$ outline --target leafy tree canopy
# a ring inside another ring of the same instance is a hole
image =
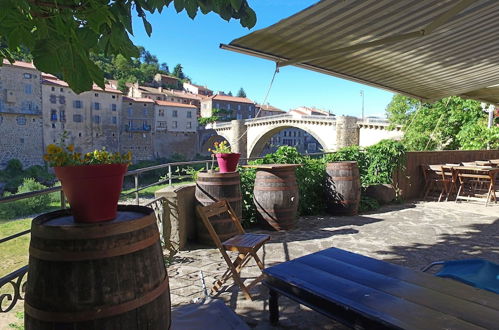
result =
[[[247,96],[243,88],[241,87],[238,92],[237,95],[237,97],[241,97],[245,98]]]
[[[180,79],[185,79],[186,77],[184,73],[183,72],[183,68],[181,64],[177,64],[174,68],[172,75]]]
[[[93,81],[104,88],[104,72],[91,58],[91,53],[109,55],[122,56],[123,63],[133,58],[137,58],[142,54],[129,38],[129,34],[133,35],[132,18],[134,14],[141,18],[147,34],[151,35],[152,27],[147,18],[147,13],[161,12],[172,3],[177,12],[186,11],[189,17],[193,19],[199,10],[204,14],[215,11],[223,20],[237,19],[243,27],[252,28],[256,23],[256,15],[245,0],[123,0],[119,1],[85,0],[0,0],[0,64],[4,58],[12,62],[15,54],[23,47],[29,50],[35,65],[39,70],[61,76],[76,93],[91,90]],[[148,56],[145,63],[154,62],[154,58]]]
[[[499,127],[487,128],[487,113],[483,111],[481,103],[477,101],[464,99],[455,96],[442,99],[431,104],[427,103],[420,104],[419,101],[402,95],[395,95],[386,110],[388,118],[393,125],[403,125],[404,135],[403,142],[408,150],[448,150],[471,149],[485,149],[488,145],[493,148],[499,148]]]

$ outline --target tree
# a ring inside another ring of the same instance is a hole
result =
[[[232,92],[230,90],[227,95],[229,96],[233,96]]]
[[[168,75],[169,73],[169,68],[167,64],[168,63],[163,62],[162,64],[161,62],[160,69],[161,73],[166,74]]]
[[[237,98],[238,97],[246,98],[247,96],[243,88],[241,87],[238,92],[237,94]]]
[[[177,64],[174,68],[172,75],[180,79],[185,79],[185,76],[182,70],[183,70],[183,68],[181,64]]]
[[[172,3],[177,12],[186,11],[189,17],[193,19],[199,10],[204,14],[215,12],[222,18],[228,21],[232,18],[237,19],[243,27],[252,28],[256,23],[256,14],[249,6],[246,0],[124,0],[120,1],[82,0],[46,0],[42,1],[28,0],[2,0],[0,15],[0,65],[4,58],[14,62],[16,52],[25,47],[33,57],[33,62],[39,70],[54,74],[60,74],[73,90],[78,93],[92,89],[93,81],[104,89],[104,72],[91,58],[90,53],[98,54],[102,53],[106,56],[121,54],[125,59],[138,58],[140,54],[139,50],[130,40],[129,35],[133,35],[132,20],[132,12],[141,18],[146,32],[150,37],[153,28],[147,19],[147,13],[161,12]]]
[[[474,148],[478,147],[485,148],[488,142],[494,144],[494,132],[486,128],[486,114],[478,101],[463,99],[455,96],[442,99],[431,104],[423,103],[419,105],[419,101],[403,96],[395,95],[386,110],[391,123],[403,126],[404,135],[403,142],[408,150],[454,150]]]

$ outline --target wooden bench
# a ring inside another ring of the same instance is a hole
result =
[[[452,280],[438,277],[339,249],[331,248],[264,269],[265,278],[263,284],[269,288],[269,307],[271,324],[276,324],[279,318],[278,303],[278,295],[283,295],[344,324],[359,329],[489,329],[497,329],[499,325],[499,296],[491,292],[474,288]]]

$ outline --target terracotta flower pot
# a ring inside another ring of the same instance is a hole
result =
[[[128,164],[101,164],[97,165],[86,165],[72,166],[54,167],[55,173],[61,183],[63,191],[71,206],[71,212],[76,222],[83,222],[92,223],[113,220],[117,214],[117,208],[118,202],[122,188],[124,176],[127,170]]]
[[[216,155],[218,164],[220,169],[220,173],[234,172],[236,170],[240,156],[240,153],[217,153]]]

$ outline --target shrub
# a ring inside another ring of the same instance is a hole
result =
[[[16,217],[34,214],[45,211],[51,208],[50,204],[56,194],[45,194],[29,198],[18,200],[12,202],[0,204],[0,218],[5,219],[10,219]],[[19,188],[17,192],[19,194],[35,191],[47,188],[47,187],[37,182],[32,178],[27,178]],[[5,197],[12,195],[10,192],[5,193]]]

